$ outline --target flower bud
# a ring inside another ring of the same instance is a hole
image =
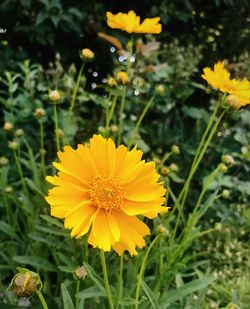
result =
[[[12,131],[13,127],[13,124],[10,122],[6,122],[3,127],[4,130],[7,131]]]
[[[224,173],[227,172],[228,168],[224,163],[220,163],[219,167],[220,171]]]
[[[216,223],[215,226],[215,230],[220,231],[222,230],[222,225],[219,221],[219,223]]]
[[[124,85],[128,83],[129,81],[129,79],[127,73],[123,71],[119,71],[117,74],[117,77],[118,81]]]
[[[164,165],[161,169],[161,174],[164,176],[168,175],[170,172],[170,168],[165,166]]]
[[[76,279],[80,280],[84,280],[85,279],[87,275],[87,271],[84,266],[81,266],[77,267],[74,273],[74,274],[76,278]]]
[[[17,129],[15,132],[15,136],[18,137],[23,136],[24,135],[24,131],[21,129]]]
[[[101,133],[102,133],[106,130],[105,129],[103,126],[99,126],[98,128],[98,132]]]
[[[82,49],[81,54],[83,57],[84,58],[88,60],[90,60],[94,58],[94,56],[95,56],[93,51],[87,48],[83,48],[85,49]]]
[[[117,125],[111,125],[110,128],[111,132],[115,133],[118,132],[119,129]]]
[[[165,89],[164,85],[160,84],[156,86],[155,89],[155,93],[159,95],[163,95],[165,91]]]
[[[19,147],[19,143],[15,141],[10,141],[8,144],[9,148],[12,150],[17,150]]]
[[[241,104],[236,96],[232,95],[228,95],[226,99],[226,103],[233,109],[239,109],[241,106]]]
[[[164,235],[167,236],[169,235],[169,230],[167,229],[166,228],[163,224],[159,224],[157,227],[157,229],[159,233]]]
[[[50,91],[49,95],[49,99],[53,102],[57,102],[61,100],[61,95],[59,91],[57,90],[54,90]]]
[[[233,165],[234,164],[234,160],[232,156],[230,155],[223,155],[222,158],[222,162],[228,165],[229,166]]]
[[[180,154],[180,150],[178,145],[173,145],[171,149],[171,152],[174,154],[179,155]]]
[[[65,135],[64,134],[63,130],[59,128],[60,129],[56,129],[55,132],[56,135],[61,138]]]
[[[169,167],[172,172],[178,172],[179,170],[179,168],[177,164],[173,163],[172,164],[171,163]]]
[[[39,275],[36,273],[24,268],[17,268],[20,272],[14,276],[9,287],[17,296],[22,297],[29,297],[33,295],[36,291],[41,289],[42,285]]]
[[[108,86],[113,87],[117,85],[115,84],[117,84],[115,79],[113,77],[109,77],[107,81]]]
[[[10,193],[13,192],[13,187],[12,186],[8,186],[4,188],[4,192],[6,193]]]
[[[4,166],[7,165],[8,165],[9,161],[6,157],[2,156],[4,157],[0,157],[0,165]]]
[[[226,189],[225,188],[222,192],[222,197],[226,199],[228,199],[230,196],[230,191]]]
[[[46,115],[46,111],[42,108],[37,108],[34,113],[35,117],[39,119],[45,116]]]

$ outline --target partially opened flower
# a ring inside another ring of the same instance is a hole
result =
[[[119,29],[125,31],[129,33],[148,33],[157,34],[161,33],[162,29],[162,25],[159,23],[160,19],[160,17],[150,18],[146,18],[141,24],[140,21],[140,16],[137,16],[134,11],[130,10],[127,14],[119,12],[118,14],[112,14],[111,12],[107,12],[107,22],[108,26],[114,29]]]
[[[212,87],[220,90],[220,91],[229,95],[226,101],[232,108],[238,109],[243,106],[250,104],[250,83],[247,79],[239,80],[235,79],[231,79],[230,74],[225,68],[224,62],[219,62],[214,65],[214,70],[208,67],[204,68],[202,78],[206,80]]]
[[[81,237],[89,232],[88,243],[95,247],[108,251],[112,248],[120,255],[127,249],[131,255],[137,254],[136,247],[142,248],[145,244],[144,236],[150,234],[149,227],[135,216],[142,215],[149,218],[154,218],[159,213],[167,211],[168,207],[163,207],[165,191],[162,183],[157,182],[159,176],[156,171],[154,162],[146,162],[141,159],[143,153],[135,148],[130,151],[123,145],[116,147],[112,139],[105,139],[99,135],[94,135],[89,144],[81,145],[75,150],[68,146],[64,146],[64,152],[58,152],[60,163],[54,162],[54,167],[60,170],[56,176],[48,176],[47,180],[57,187],[50,189],[46,200],[51,206],[51,215],[59,218],[63,218],[65,227],[71,229],[71,237]]]

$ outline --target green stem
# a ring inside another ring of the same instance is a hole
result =
[[[120,267],[119,282],[119,287],[118,302],[122,299],[123,293],[123,267],[124,255],[123,253],[120,257]]]
[[[156,96],[152,96],[152,98],[148,101],[139,118],[133,131],[131,135],[131,137],[128,144],[128,145],[129,150],[132,144],[133,144],[137,134],[140,126],[145,116],[153,101],[155,97]]]
[[[126,92],[127,88],[126,86],[123,86],[123,90],[122,95],[121,104],[119,114],[119,128],[118,141],[118,145],[120,145],[121,141],[121,137],[123,129],[123,116],[125,101]]]
[[[208,147],[210,143],[210,142],[214,135],[225,113],[225,110],[223,110],[210,132],[210,133],[202,147],[200,152],[194,164],[193,163],[188,177],[180,194],[178,198],[178,202],[180,202],[180,208],[182,212],[182,210],[186,200],[189,189],[190,183],[192,179],[192,178],[196,171]],[[176,232],[179,224],[180,218],[180,212],[179,214],[176,221],[174,233],[174,236]]]
[[[28,191],[24,177],[22,169],[19,158],[17,155],[16,151],[14,151],[14,156],[15,160],[18,170],[21,181],[21,182],[23,189],[27,196],[29,195]]]
[[[118,96],[116,93],[113,99],[113,102],[110,110],[107,116],[105,128],[105,137],[108,130],[108,128],[112,119],[113,114],[116,106]]]
[[[8,199],[6,196],[6,194],[7,193],[3,192],[3,199],[6,210],[7,218],[8,222],[10,226],[12,225],[11,214],[9,206]]]
[[[151,250],[158,239],[161,235],[162,234],[158,234],[155,238],[151,243],[146,252],[143,258],[140,270],[138,277],[136,288],[136,292],[135,299],[136,300],[135,309],[138,309],[139,302],[140,290],[142,280],[146,265],[147,259]]]
[[[75,309],[79,309],[79,294],[80,284],[80,280],[77,280],[76,287],[75,302],[76,302]]]
[[[110,309],[114,309],[113,301],[108,278],[106,262],[105,255],[104,251],[102,249],[100,250],[101,262],[103,271],[104,281],[105,286],[108,299],[109,303],[109,305]]]
[[[57,108],[56,104],[53,104],[54,114],[54,119],[55,131],[55,135],[56,143],[57,151],[60,151],[60,143],[59,138],[58,125],[58,121]]]
[[[38,289],[36,292],[39,299],[42,305],[43,309],[48,309],[47,303],[46,302],[42,294]]]
[[[75,102],[77,94],[79,88],[80,82],[82,75],[85,64],[85,62],[83,62],[79,71],[75,87],[74,88],[73,94],[72,97],[70,104],[70,116],[73,111],[75,104]]]
[[[40,120],[39,122],[40,130],[40,146],[41,162],[41,174],[45,180],[46,173],[45,168],[45,157],[44,140],[44,131],[43,124]]]

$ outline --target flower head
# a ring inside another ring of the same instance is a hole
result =
[[[122,71],[119,71],[117,74],[117,80],[124,85],[128,83],[129,82],[129,78],[126,72]]]
[[[232,107],[232,108],[237,109],[250,103],[250,83],[247,79],[239,80],[230,78],[230,73],[226,70],[223,62],[219,62],[214,65],[214,70],[207,67],[203,69],[204,73],[201,78],[205,79],[213,88],[219,89],[221,92],[229,94],[227,98],[226,103]]]
[[[46,180],[54,185],[46,198],[51,207],[51,215],[63,219],[65,228],[71,229],[71,237],[81,237],[89,232],[88,243],[94,246],[109,252],[112,248],[120,255],[127,249],[131,255],[137,254],[136,247],[142,248],[145,244],[144,236],[150,234],[150,228],[135,216],[140,215],[150,218],[156,217],[158,213],[167,211],[168,207],[163,207],[165,191],[162,184],[157,181],[159,177],[155,169],[155,163],[142,161],[141,158],[143,153],[135,148],[130,151],[123,145],[116,147],[112,139],[105,139],[100,135],[94,135],[90,140],[89,144],[81,145],[75,150],[68,146],[64,146],[64,152],[58,152],[60,163],[54,162],[54,167],[60,170],[56,176],[48,176]]]
[[[81,53],[83,57],[84,58],[90,60],[94,58],[94,52],[91,50],[87,48],[83,48],[85,49],[82,49]]]
[[[162,29],[162,25],[159,23],[160,19],[160,17],[150,18],[146,18],[141,24],[140,21],[140,16],[137,16],[134,11],[130,10],[127,14],[119,12],[118,14],[113,14],[110,12],[106,12],[107,18],[107,22],[108,26],[114,29],[120,29],[129,33],[148,33],[157,34],[161,33]]]
[[[7,131],[11,131],[13,128],[13,124],[10,122],[6,122],[3,127],[4,130]]]

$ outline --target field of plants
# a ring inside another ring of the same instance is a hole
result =
[[[244,0],[179,1],[147,0],[136,4],[132,1],[123,2],[47,0],[5,0],[0,3],[0,205],[0,308],[71,309],[250,309],[250,106],[249,2]]]

